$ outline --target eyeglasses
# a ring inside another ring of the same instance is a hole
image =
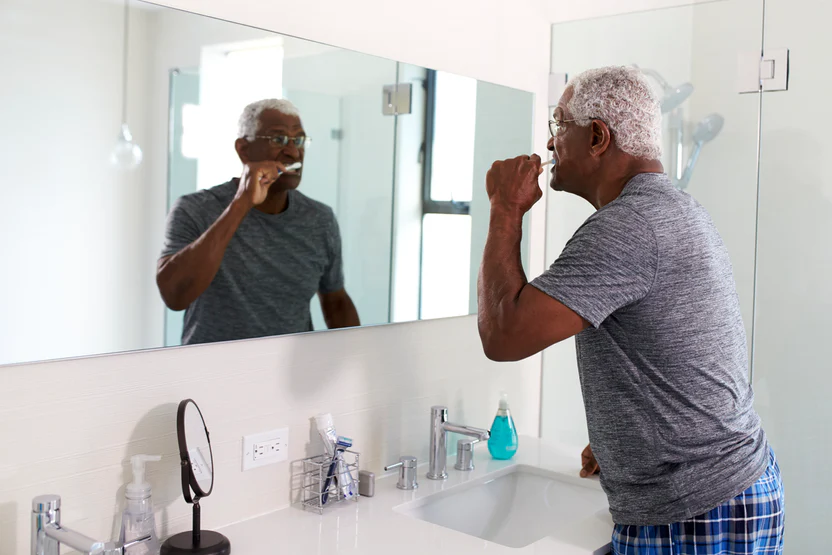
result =
[[[311,144],[311,138],[305,136],[291,137],[283,135],[267,136],[269,135],[260,135],[254,137],[257,139],[263,139],[268,140],[271,144],[280,148],[284,148],[291,142],[297,149],[303,149]]]
[[[549,128],[551,136],[554,137],[558,135],[564,128],[564,124],[578,121],[577,119],[572,119],[568,120],[549,120]]]
[[[570,119],[568,120],[549,120],[549,127],[550,133],[553,138],[557,136],[561,132],[564,130],[564,124],[579,121],[579,119]],[[606,123],[603,119],[597,118],[585,118],[594,121],[600,121]]]

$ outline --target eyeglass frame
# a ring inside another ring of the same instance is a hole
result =
[[[581,120],[573,117],[573,119],[563,120],[557,121],[559,120],[551,119],[549,121],[549,129],[551,137],[553,138],[557,136],[560,130],[559,128],[562,124],[576,122]],[[595,120],[604,122],[606,126],[606,123],[602,118],[580,118],[583,119],[588,119],[591,121]],[[553,131],[553,125],[556,127],[557,131]]]
[[[578,119],[560,120],[550,119],[548,123],[550,134],[553,138],[559,134],[562,124],[574,122],[578,121]]]
[[[299,150],[304,149],[311,143],[311,138],[305,135],[294,137],[290,137],[286,135],[255,135],[255,139],[267,139],[271,145],[276,146],[280,148],[284,148],[288,146],[290,142]],[[284,140],[282,144],[278,143],[275,139],[279,139],[280,137]],[[300,139],[300,144],[297,143]]]

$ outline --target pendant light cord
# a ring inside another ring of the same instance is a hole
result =
[[[122,88],[122,124],[126,123],[127,111],[127,98],[128,66],[128,54],[129,32],[129,0],[125,0],[124,5],[123,46]]]

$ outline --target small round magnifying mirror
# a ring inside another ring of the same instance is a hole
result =
[[[198,498],[203,498],[209,496],[213,488],[214,475],[212,453],[208,431],[201,413],[197,405],[191,399],[181,402],[177,417],[177,430],[179,447],[183,469],[187,465],[189,471],[188,484]]]
[[[211,531],[201,530],[201,509],[200,500],[210,495],[214,486],[213,459],[209,434],[201,412],[193,400],[187,399],[180,403],[177,413],[177,434],[180,453],[182,488],[185,501],[193,505],[193,528],[191,532],[184,532],[170,537],[161,548],[161,555],[230,555],[230,542],[224,535]]]

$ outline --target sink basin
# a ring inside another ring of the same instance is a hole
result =
[[[573,478],[526,465],[517,465],[483,478],[462,484],[395,508],[397,512],[479,538],[514,548],[524,547],[552,535],[572,537],[578,524],[588,519],[609,521],[609,511],[598,512],[598,506],[607,506],[604,493],[578,477]]]

